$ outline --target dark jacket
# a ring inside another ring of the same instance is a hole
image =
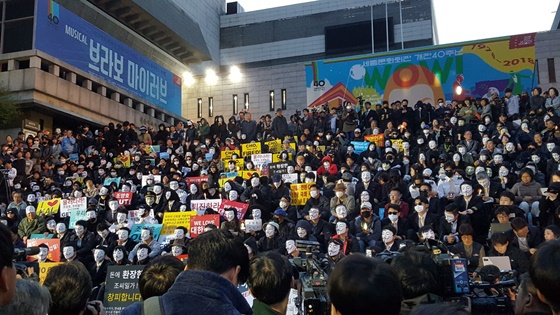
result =
[[[449,248],[451,252],[458,255],[462,258],[467,259],[467,267],[469,272],[473,272],[477,270],[477,268],[482,267],[480,264],[481,257],[480,257],[483,247],[480,243],[473,242],[472,247],[472,251],[470,256],[468,256],[463,243],[461,242]]]
[[[529,248],[537,248],[544,240],[543,234],[538,227],[534,226],[528,226],[529,231],[526,237]],[[508,230],[505,233],[508,238],[509,244],[519,249],[519,240],[517,236],[512,229]]]
[[[492,247],[486,256],[507,256],[509,257],[512,269],[518,272],[518,274],[522,274],[528,271],[529,261],[526,256],[522,251],[517,248],[512,246],[513,245],[508,245],[506,252],[503,254],[499,253]]]
[[[288,129],[288,125],[285,117],[284,116],[278,117],[278,116],[273,119],[272,124],[272,130],[273,134],[276,138],[283,139],[284,137],[287,133]]]

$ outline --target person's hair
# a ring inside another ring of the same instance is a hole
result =
[[[496,280],[499,279],[500,275],[500,268],[494,265],[485,265],[487,266],[483,266],[480,270],[479,273],[481,280],[487,282],[492,283],[496,283]]]
[[[470,313],[466,310],[464,306],[456,303],[435,303],[433,304],[419,305],[418,307],[414,308],[410,315],[430,315],[434,314],[443,315],[469,315]]]
[[[504,244],[508,243],[508,238],[506,234],[502,232],[497,232],[491,235],[491,242],[493,246],[496,245],[506,245]]]
[[[515,201],[515,194],[510,191],[505,191],[500,194],[500,197],[506,197],[512,201]]]
[[[534,173],[532,169],[526,167],[522,169],[521,170],[519,176],[519,178],[521,178],[523,174],[527,174],[531,177],[531,181],[535,180],[534,179]]]
[[[422,203],[425,204],[429,204],[429,202],[427,198],[425,197],[419,196],[415,198],[414,201],[418,200]]]
[[[458,231],[460,236],[466,235],[474,236],[474,231],[473,227],[469,224],[467,223],[463,223],[465,224],[460,225]]]
[[[408,251],[400,255],[395,256],[391,262],[391,266],[395,272],[400,282],[403,289],[403,299],[410,299],[429,293],[438,294],[440,293],[440,286],[438,280],[438,267],[429,254],[413,251]]]
[[[509,208],[505,206],[498,206],[494,212],[494,216],[496,216],[500,214],[504,214],[509,215]]]
[[[359,254],[345,257],[340,261],[332,272],[329,278],[327,287],[329,296],[333,305],[341,315],[370,314],[396,315],[400,313],[401,303],[401,286],[396,275],[389,265],[378,259],[368,257]]]
[[[19,315],[43,315],[49,313],[49,306],[51,299],[50,293],[46,287],[40,285],[38,282],[24,279],[16,279],[15,290],[14,296],[9,305],[5,306],[2,310],[2,314]]]
[[[184,270],[184,263],[176,257],[167,255],[158,257],[147,264],[140,275],[138,284],[140,293],[143,300],[147,299],[154,296],[160,296],[167,292],[169,288],[173,285],[177,276]]]
[[[11,239],[11,233],[7,226],[0,224],[0,273],[4,267],[10,268],[13,267],[14,246]]]
[[[50,292],[52,300],[48,314],[53,315],[79,314],[85,307],[92,290],[92,281],[88,272],[82,262],[72,262],[56,266],[50,269],[43,284]]]
[[[382,228],[382,231],[385,230],[391,231],[395,237],[397,235],[397,231],[395,227],[391,225],[387,225]]]
[[[292,280],[292,275],[293,269],[287,258],[275,252],[266,252],[260,254],[253,259],[250,264],[248,286],[252,294],[256,299],[265,304],[270,305],[276,304],[286,299],[290,292]]]
[[[550,225],[544,228],[546,229],[543,230],[550,230],[556,237],[557,239],[560,235],[560,227],[556,225]]]
[[[189,249],[189,259],[188,263],[189,269],[210,271],[219,274],[224,273],[232,268],[240,265],[241,269],[238,278],[240,283],[244,283],[248,279],[249,264],[249,260],[246,247],[245,247],[241,238],[234,238],[232,234],[228,231],[222,230],[213,230],[201,234],[196,238],[190,242]]]
[[[395,204],[389,204],[388,206],[388,210],[392,210],[391,209],[395,210],[399,212],[401,212],[401,207],[399,205]],[[367,193],[367,190],[366,191]]]
[[[515,231],[518,231],[528,226],[528,225],[527,221],[523,218],[519,217],[515,217],[511,222],[512,229]]]
[[[543,297],[545,298],[546,302],[555,313],[560,312],[560,274],[558,271],[558,267],[560,264],[560,242],[556,241],[552,241],[543,243],[532,257],[530,262],[529,271],[530,277],[535,286]]]

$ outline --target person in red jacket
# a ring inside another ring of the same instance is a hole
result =
[[[318,168],[317,173],[318,176],[329,175],[336,175],[338,172],[338,167],[333,162],[332,164],[332,160],[330,156],[324,156],[322,160],[322,165]]]

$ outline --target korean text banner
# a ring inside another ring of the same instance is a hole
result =
[[[175,114],[181,115],[181,78],[104,32],[79,17],[51,0],[38,0],[37,5],[35,48],[93,75],[129,92],[135,96],[154,104]]]
[[[415,49],[393,52],[317,61],[306,64],[307,103],[309,107],[319,107],[328,103],[330,107],[337,107],[346,101],[356,105],[360,96],[374,105],[386,101],[391,103],[397,100],[409,99],[411,106],[420,100],[424,103],[436,104],[439,98],[448,101],[455,99],[461,101],[468,97],[474,98],[481,97],[489,98],[495,93],[502,97],[506,88],[511,89],[514,95],[520,95],[524,91],[529,91],[536,82],[534,75],[535,65],[535,33],[481,41],[437,46],[421,49]]]

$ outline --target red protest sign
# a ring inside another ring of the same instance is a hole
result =
[[[221,216],[225,217],[225,209],[228,208],[234,208],[237,210],[237,214],[238,220],[242,220],[249,206],[248,204],[229,200],[223,200],[219,208],[218,207],[218,212]]]
[[[219,215],[215,214],[213,215],[207,215],[197,216],[191,217],[190,226],[190,237],[193,238],[204,232],[204,227],[208,224],[213,224],[217,227],[219,228],[220,224],[220,220]]]
[[[27,247],[33,247],[38,246],[41,244],[45,244],[49,247],[49,251],[47,256],[47,260],[48,259],[55,262],[59,262],[60,260],[61,249],[60,248],[60,239],[28,239],[27,242]]]
[[[131,205],[131,202],[133,194],[132,192],[116,192],[115,191],[114,196],[118,201],[119,202],[119,206],[127,206]]]
[[[187,185],[190,187],[191,184],[195,184],[199,185],[204,181],[208,181],[208,176],[200,176],[196,177],[188,177],[186,178],[187,182]]]

